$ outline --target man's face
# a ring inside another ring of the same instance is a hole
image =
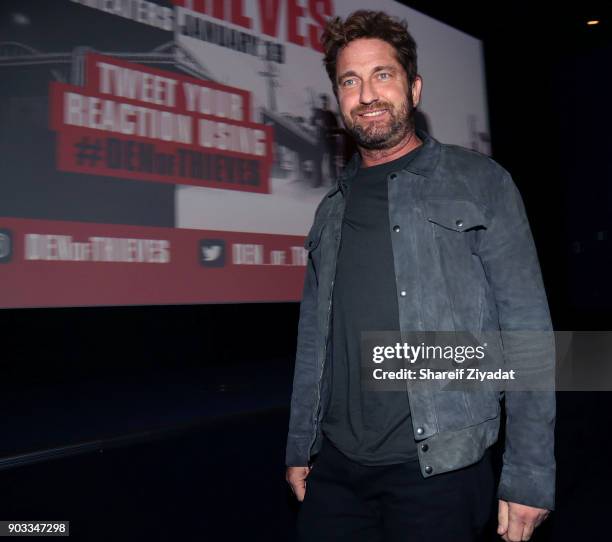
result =
[[[369,149],[387,149],[397,145],[414,127],[412,107],[417,105],[420,98],[421,81],[418,76],[411,90],[409,87],[406,72],[396,58],[396,52],[393,46],[382,40],[374,38],[361,38],[351,42],[342,49],[338,55],[336,67],[339,107],[346,129],[361,147]]]

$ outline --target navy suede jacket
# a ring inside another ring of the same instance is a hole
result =
[[[487,156],[461,147],[440,143],[424,132],[416,131],[424,146],[406,168],[388,175],[389,217],[401,330],[496,332],[500,354],[506,368],[529,368],[533,358],[554,368],[554,341],[512,342],[512,332],[534,331],[552,334],[551,320],[536,251],[522,200],[509,172]],[[539,391],[441,391],[434,385],[407,385],[407,390],[422,476],[429,477],[477,462],[498,437],[501,415],[501,400],[505,400],[506,430],[502,472],[497,495],[504,500],[554,510],[555,480],[554,433],[555,417],[555,389]],[[287,466],[306,466],[320,449],[322,438],[320,426],[330,398],[330,323],[331,303],[346,194],[361,161],[357,153],[316,209],[314,221],[305,241],[308,258],[300,316],[286,456]]]

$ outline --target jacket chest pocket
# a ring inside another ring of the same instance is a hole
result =
[[[453,265],[458,265],[463,258],[471,261],[471,254],[476,253],[479,236],[487,227],[488,221],[484,211],[474,202],[466,200],[456,200],[434,199],[425,201],[425,211],[427,220],[431,223],[433,235],[444,254],[454,260]]]
[[[465,200],[453,200],[435,199],[425,201],[425,207],[427,219],[440,228],[435,230],[439,236],[445,232],[465,233],[475,231],[482,229],[486,229],[488,221],[483,210],[478,205],[471,201]]]

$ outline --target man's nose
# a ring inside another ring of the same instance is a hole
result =
[[[369,81],[364,81],[361,86],[360,99],[361,104],[369,104],[374,102],[378,100],[378,96],[375,88],[373,84]]]

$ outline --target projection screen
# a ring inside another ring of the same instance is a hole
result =
[[[372,5],[364,0],[176,0],[172,2],[135,0],[2,1],[0,17],[0,308],[34,307],[300,301],[306,258],[303,242],[317,206],[345,161],[347,142],[322,60],[319,39],[325,19]],[[482,45],[479,40],[391,0],[379,0],[375,8],[406,19],[418,45],[419,71],[424,81],[418,121],[435,139],[489,153],[489,132]]]

